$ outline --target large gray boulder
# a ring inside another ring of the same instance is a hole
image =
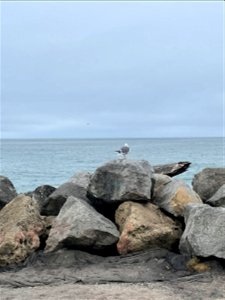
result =
[[[88,193],[89,197],[100,199],[107,202],[120,202],[128,200],[151,200],[152,174],[152,167],[147,161],[143,160],[136,160],[118,159],[109,162],[102,166],[97,169],[91,179],[90,184],[88,188]]]
[[[77,197],[89,202],[88,198],[86,196],[87,192],[87,188],[89,184],[91,176],[91,173],[87,172],[82,172],[76,174],[72,177],[65,183],[61,185],[47,198],[43,204],[41,212],[42,215],[52,215],[54,216],[58,215],[60,210],[68,197],[71,196]]]
[[[153,183],[154,181],[153,196],[153,203],[171,214],[175,216],[183,216],[183,212],[186,206],[191,203],[202,203],[200,197],[192,190],[190,186],[183,181],[182,180],[172,179],[165,175],[156,175],[155,173]]]
[[[98,250],[116,243],[119,237],[119,233],[115,225],[111,221],[107,219],[96,211],[93,207],[83,200],[70,196],[65,203],[59,213],[54,222],[50,231],[49,237],[46,243],[46,252],[48,252],[59,249],[64,245],[65,246],[76,248],[85,248],[94,249]]]
[[[225,207],[225,184],[223,184],[211,198],[206,201],[206,203],[212,206],[219,207]]]
[[[186,226],[180,241],[180,245],[179,246],[181,253],[196,256],[200,256],[205,257],[214,256],[220,258],[225,258],[225,208],[214,208],[206,204],[192,204],[187,206],[184,213]]]
[[[43,233],[45,228],[43,220],[40,215],[38,206],[36,202],[29,197],[21,194],[4,206],[0,213],[0,266],[5,266],[5,265],[18,263],[24,260],[30,254],[40,247],[40,243],[39,236]]]
[[[206,168],[202,170],[202,171],[195,175],[192,182],[193,188],[200,196],[203,202],[207,201],[208,199],[212,197],[223,184],[225,184],[225,168]]]
[[[0,209],[6,205],[8,203],[14,198],[17,196],[17,193],[15,188],[13,184],[8,178],[4,176],[0,176]]]

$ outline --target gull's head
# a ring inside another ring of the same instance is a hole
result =
[[[126,142],[124,145],[125,147],[129,147],[129,146]]]

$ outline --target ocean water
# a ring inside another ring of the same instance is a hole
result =
[[[34,190],[37,187],[44,184],[52,185],[56,187],[63,183],[76,173],[80,171],[88,171],[92,172],[98,167],[110,160],[117,158],[119,157],[114,151],[120,148],[124,143],[128,143],[130,147],[129,159],[143,159],[147,160],[153,165],[170,163],[182,161],[190,161],[192,164],[188,171],[182,174],[177,176],[190,184],[194,175],[206,167],[224,167],[224,160],[223,137],[219,138],[183,138],[119,139],[45,139],[23,140],[1,140],[1,149],[0,158],[1,166],[0,171],[1,175],[6,176],[12,181],[18,192],[25,192]]]

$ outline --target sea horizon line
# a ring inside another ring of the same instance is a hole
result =
[[[0,140],[45,140],[113,140],[117,139],[118,140],[122,140],[147,139],[201,139],[199,138],[204,139],[210,138],[211,139],[216,139],[221,138],[221,139],[225,138],[225,136],[192,136],[174,137],[170,136],[172,137],[37,137],[33,138],[29,137],[17,138],[0,138]]]

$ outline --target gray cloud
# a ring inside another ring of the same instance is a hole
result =
[[[164,2],[129,2],[125,3],[83,2],[35,2],[31,3],[21,2],[4,2],[2,6],[2,127],[3,137],[112,137],[135,136],[145,137],[180,136],[216,136],[221,135],[223,112],[223,75],[222,64],[223,58],[222,3]]]

